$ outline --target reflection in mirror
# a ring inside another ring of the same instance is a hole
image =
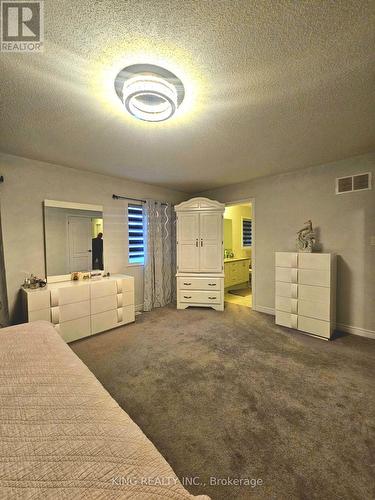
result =
[[[54,202],[46,200],[44,208],[46,262],[47,276],[65,275],[77,271],[103,270],[103,218],[101,210],[92,210],[84,209],[91,206],[81,205],[76,203]]]

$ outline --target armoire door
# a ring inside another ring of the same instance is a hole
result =
[[[200,251],[200,272],[223,272],[223,218],[222,213],[200,213],[200,239],[199,243]]]
[[[199,213],[178,213],[177,236],[178,268],[178,272],[199,272]]]

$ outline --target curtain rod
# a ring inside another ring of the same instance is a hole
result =
[[[113,194],[112,197],[114,200],[123,199],[133,201],[137,201],[142,203],[146,203],[146,200],[135,198],[127,197],[119,195]],[[166,203],[162,202],[161,205],[168,205],[168,203]]]

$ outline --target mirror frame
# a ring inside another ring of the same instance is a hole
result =
[[[74,202],[70,202],[54,200],[50,200],[46,199],[43,203],[43,222],[44,242],[45,264],[45,272],[47,283],[52,283],[66,281],[71,281],[71,273],[63,275],[48,275],[47,270],[47,243],[45,211],[47,207],[54,208],[59,208],[91,211],[102,212],[103,215],[103,205],[87,204]],[[103,219],[103,227],[104,225],[104,216]],[[104,269],[99,271],[104,271]]]

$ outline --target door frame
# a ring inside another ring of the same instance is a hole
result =
[[[249,203],[252,209],[252,228],[253,238],[251,250],[251,261],[252,271],[251,275],[252,291],[252,304],[251,309],[257,311],[256,300],[256,239],[256,218],[255,197],[250,197],[252,198],[241,199],[233,201],[225,202],[226,207]]]

